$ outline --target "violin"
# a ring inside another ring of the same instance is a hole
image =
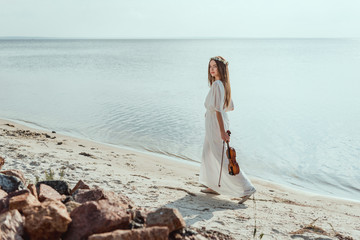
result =
[[[229,146],[229,142],[227,140],[227,146],[228,148],[226,154],[227,152],[228,161],[229,159],[228,170],[230,175],[235,175],[239,174],[240,170],[238,163],[236,161],[236,153],[235,149]],[[227,132],[230,137],[231,132],[228,130]]]
[[[227,148],[228,146],[227,152],[227,156],[229,161],[228,168],[229,174],[233,176],[239,174],[240,170],[238,163],[236,161],[236,153],[235,149],[229,146],[229,142],[227,140]],[[221,177],[223,162],[224,148],[224,144],[223,147],[223,151],[221,163],[218,186],[221,187],[220,180],[221,182]],[[227,133],[230,137],[231,132],[228,129]]]

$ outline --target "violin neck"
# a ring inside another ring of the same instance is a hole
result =
[[[227,144],[228,149],[227,149],[230,157],[231,154],[230,149],[229,142],[228,141],[226,142]]]

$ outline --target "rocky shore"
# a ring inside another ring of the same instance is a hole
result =
[[[0,165],[4,161],[1,177],[8,180],[0,180],[1,191],[0,198],[0,223],[2,234],[10,229],[19,229],[15,227],[4,227],[12,220],[17,222],[20,230],[16,230],[23,239],[51,239],[37,237],[28,229],[34,229],[43,223],[49,231],[48,214],[57,219],[49,222],[59,222],[50,235],[56,239],[136,239],[136,236],[149,236],[141,239],[360,239],[360,203],[356,202],[310,194],[254,178],[250,178],[257,189],[256,197],[240,205],[237,199],[200,193],[202,186],[198,184],[198,166],[129,150],[62,135],[52,131],[48,131],[30,128],[10,121],[0,120]],[[59,188],[46,181],[52,179],[65,183],[67,187]],[[152,223],[165,214],[170,217],[163,221],[168,224]],[[72,235],[76,226],[81,230],[83,235]],[[13,188],[6,187],[10,177],[15,184]],[[118,234],[124,234],[132,238],[120,238]],[[97,227],[98,222],[110,227]],[[167,238],[151,238],[150,236],[162,236]],[[38,230],[44,236],[49,233]],[[109,234],[105,236],[96,236],[100,234]],[[90,221],[84,223],[84,218]],[[178,224],[167,225],[173,222]]]
[[[216,231],[207,231],[204,229],[188,228],[178,209],[168,208],[162,208],[152,211],[136,206],[129,198],[124,195],[106,191],[100,188],[91,188],[81,180],[71,189],[65,180],[51,180],[30,184],[25,188],[26,180],[22,172],[17,170],[0,171],[0,239],[13,239],[56,240],[60,239],[69,240],[78,239],[101,240],[142,240],[146,239],[151,240],[183,239],[187,240],[216,239],[234,239],[229,236]],[[4,159],[0,157],[0,163],[5,163]]]

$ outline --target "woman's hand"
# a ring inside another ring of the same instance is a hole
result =
[[[221,137],[223,141],[228,142],[230,141],[230,136],[224,131],[221,132]]]

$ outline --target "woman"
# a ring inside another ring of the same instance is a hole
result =
[[[208,187],[200,191],[203,193],[222,194],[242,198],[240,204],[244,202],[256,191],[254,187],[245,175],[240,166],[240,173],[232,177],[228,172],[228,161],[225,148],[222,172],[221,187],[217,186],[220,172],[224,141],[230,141],[230,137],[226,132],[229,128],[229,120],[226,112],[234,110],[234,106],[231,97],[231,91],[229,78],[228,63],[223,57],[219,56],[210,59],[208,70],[208,80],[211,87],[205,101],[206,112],[205,117],[205,139],[203,149],[200,173],[200,183]]]

